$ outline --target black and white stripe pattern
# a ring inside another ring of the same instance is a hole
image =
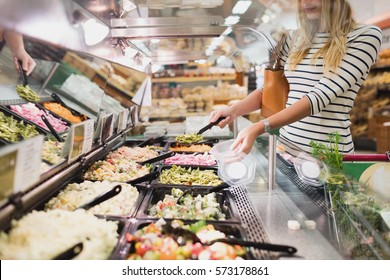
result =
[[[355,97],[366,78],[370,68],[377,58],[381,43],[382,33],[378,27],[367,25],[360,25],[348,35],[348,48],[346,54],[337,70],[325,75],[324,71],[323,58],[318,58],[312,65],[312,58],[315,52],[321,48],[327,41],[329,33],[320,33],[316,34],[311,48],[308,54],[296,67],[293,71],[285,69],[285,73],[290,85],[290,89],[287,107],[301,99],[302,97],[307,96],[310,102],[312,115],[292,124],[284,126],[280,131],[280,137],[290,141],[305,151],[310,152],[311,150],[309,143],[312,140],[328,144],[328,133],[337,132],[341,135],[340,152],[353,153],[354,147],[350,131],[350,117],[349,113],[353,106]],[[282,62],[286,62],[292,35],[291,31],[285,45],[284,44]]]

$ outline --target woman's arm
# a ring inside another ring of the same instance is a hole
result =
[[[27,76],[28,75],[32,72],[36,65],[36,63],[26,51],[24,45],[23,38],[21,34],[7,30],[7,31],[4,32],[4,38],[14,57],[14,61],[15,67],[18,71],[19,70],[19,66],[18,61],[22,61],[22,67],[26,72]]]
[[[271,116],[267,119],[272,129],[276,129],[295,122],[311,114],[311,108],[310,103],[307,97],[303,97],[302,99],[296,102],[290,106],[275,114]],[[238,149],[239,152],[249,153],[252,147],[257,136],[261,135],[265,132],[265,128],[264,123],[260,121],[240,131],[239,135],[233,144],[231,148],[234,149]]]
[[[214,122],[220,117],[227,117],[219,123],[219,127],[223,128],[230,123],[237,117],[251,112],[261,108],[262,93],[262,89],[256,89],[243,99],[237,103],[229,107],[216,111],[211,112],[210,117],[210,122]]]

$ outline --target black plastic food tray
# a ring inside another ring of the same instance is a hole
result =
[[[206,224],[212,224],[216,230],[223,232],[227,237],[230,236],[237,238],[246,240],[247,236],[246,231],[238,224],[234,224],[226,222],[225,223],[219,222],[218,223],[214,222],[207,221]],[[115,253],[115,257],[118,259],[127,259],[130,254],[135,251],[134,244],[129,242],[125,239],[123,243],[121,243],[119,249],[118,247]],[[130,222],[128,228],[128,233],[133,234],[138,230],[152,223],[156,222],[156,220],[135,220]],[[255,259],[250,249],[248,247],[243,258],[247,260],[251,260]],[[195,221],[184,221],[185,225],[193,223]]]
[[[121,215],[110,215],[96,214],[94,215],[98,217],[112,220],[123,219],[134,217],[138,210],[141,204],[146,192],[145,187],[138,185],[133,185],[133,187],[137,188],[139,195],[136,201],[135,202],[133,207],[129,214]],[[81,183],[84,181],[88,181],[86,180],[85,180],[80,177],[76,177],[72,179],[63,184],[48,196],[40,202],[39,203],[36,208],[38,210],[43,210],[45,207],[46,203],[48,203],[51,198],[55,197],[64,189],[70,184],[75,183]]]
[[[121,182],[122,183],[128,183],[135,184],[131,181],[136,180],[140,180],[143,182],[138,183],[134,183],[140,186],[147,187],[157,174],[151,178],[147,178],[147,177],[149,177],[155,173],[158,173],[158,165],[154,164],[153,163],[151,169],[149,173],[140,177],[133,179],[129,181]],[[82,180],[97,181],[104,181],[102,180],[96,180],[86,179],[84,178],[84,174],[86,173],[90,166],[91,166],[95,163],[93,162],[85,168],[80,176],[81,179],[82,177]],[[105,160],[105,158],[101,159],[99,160]],[[144,178],[146,178],[148,179],[142,180]]]
[[[65,104],[60,104],[60,102],[53,100],[55,101],[47,101],[38,103],[41,107],[53,114],[53,115],[58,116],[70,123],[72,123],[72,122],[63,117],[60,116],[54,112],[44,107],[44,103],[55,103],[59,104],[63,107],[71,111],[71,114],[77,117],[81,117],[83,122],[84,121],[90,119],[89,117],[81,113],[70,107]]]
[[[56,114],[43,107],[43,106],[37,103],[34,103],[35,106],[49,114],[53,115],[54,117],[66,123],[67,127],[68,127],[65,131],[61,132],[56,131],[61,135],[68,132],[69,129],[72,124],[72,123]],[[39,127],[47,133],[51,133],[50,130],[43,127],[32,121],[28,120],[29,122]],[[27,120],[27,119],[23,117],[15,112],[12,111],[10,107],[12,105],[7,105],[6,109],[14,115],[16,115],[22,118]],[[19,105],[21,105],[20,103]]]
[[[178,163],[173,164],[169,164],[165,163],[165,160],[162,161],[162,166],[171,167],[174,165],[176,165],[182,167],[189,167],[194,168],[198,167],[207,168],[216,168],[218,167],[218,163],[217,160],[215,160],[216,164],[214,165],[203,165],[193,164],[195,165],[187,164],[176,164]],[[175,152],[175,154],[186,154],[184,155],[196,154],[193,152],[189,153],[185,152]],[[203,154],[205,153],[201,153],[199,154]],[[210,154],[209,152],[208,154]]]
[[[159,179],[160,173],[151,183],[151,185],[157,185],[161,187],[165,186],[170,188],[173,187],[194,187],[211,188],[216,186],[200,185],[195,185],[187,186],[183,184],[165,184],[160,182]],[[213,171],[217,176],[218,174],[218,167],[216,166],[208,166],[188,165],[176,165],[182,168],[190,169],[189,168],[193,169],[206,170],[213,170]],[[161,165],[159,168],[159,173],[166,169],[171,169],[173,165]],[[222,180],[221,178],[218,179]]]
[[[19,122],[22,121],[23,121],[24,124],[28,124],[34,126],[38,132],[40,134],[45,136],[49,134],[49,132],[45,130],[36,124],[30,121],[11,111],[6,107],[2,106],[0,106],[0,111],[4,113],[7,117],[12,117]],[[13,143],[9,141],[0,137],[0,142],[4,144],[8,144]],[[24,139],[19,139],[19,141],[22,141]]]
[[[202,187],[196,187],[172,186],[171,188],[167,188],[167,186],[160,187],[156,185],[147,190],[142,203],[137,212],[135,217],[141,219],[160,219],[157,217],[153,217],[149,215],[149,209],[159,201],[164,199],[166,194],[171,194],[172,187],[183,190],[181,191],[189,190],[193,196],[202,195],[206,194],[206,189]],[[220,206],[222,213],[224,213],[227,219],[217,221],[213,220],[211,221],[220,222],[240,223],[241,221],[239,217],[238,209],[230,192],[226,190],[216,193],[216,199]],[[164,218],[167,220],[171,220],[172,219]]]

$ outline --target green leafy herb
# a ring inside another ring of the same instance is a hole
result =
[[[343,163],[343,154],[339,150],[339,143],[342,137],[337,132],[329,134],[329,145],[324,145],[324,144],[313,141],[310,142],[310,146],[312,147],[312,155],[325,163],[329,166],[336,171],[341,171],[343,168],[342,161]]]

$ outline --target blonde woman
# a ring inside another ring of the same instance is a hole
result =
[[[257,136],[272,129],[280,128],[280,141],[294,143],[299,149],[310,152],[311,148],[309,144],[311,140],[328,144],[328,133],[337,132],[342,136],[339,147],[341,153],[354,153],[354,147],[350,131],[350,118],[349,113],[353,106],[354,100],[368,73],[371,66],[376,60],[380,48],[382,36],[380,29],[374,26],[359,24],[353,19],[352,10],[347,0],[297,0],[298,14],[298,36],[291,47],[293,32],[289,34],[282,51],[285,73],[290,86],[289,96],[285,109],[269,117],[242,130],[231,148],[237,148],[246,153],[250,151]],[[261,89],[257,89],[237,104],[219,111],[211,112],[210,121],[215,121],[221,116],[228,117],[219,124],[222,128],[239,116],[258,109],[262,94]]]

